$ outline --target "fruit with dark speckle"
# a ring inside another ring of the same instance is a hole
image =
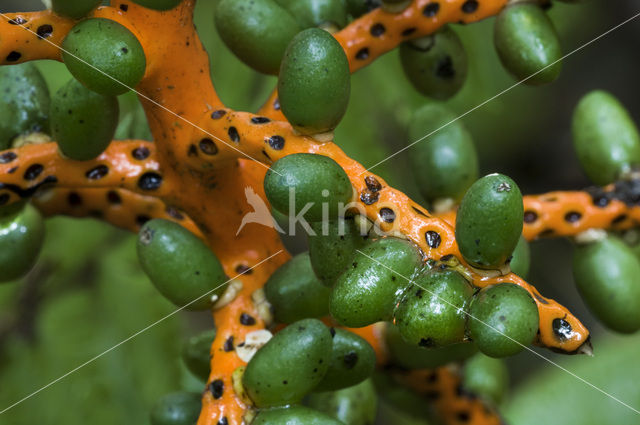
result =
[[[303,28],[320,27],[324,29],[335,31],[344,27],[347,23],[347,14],[345,0],[274,0],[292,14]]]
[[[102,2],[101,0],[52,0],[51,5],[54,12],[60,15],[69,17],[75,19],[79,19],[85,16],[94,9],[99,6]]]
[[[507,368],[503,360],[489,357],[481,353],[479,353],[474,356],[465,362],[462,373],[463,379],[463,386],[468,390],[488,400],[494,404],[500,403],[508,389],[509,377]]]
[[[376,410],[378,398],[374,386],[370,378],[356,385],[336,391],[329,392],[315,393],[309,396],[307,404],[311,407],[325,413],[345,424],[352,425],[372,425],[375,421],[377,410]]]
[[[210,370],[210,363],[211,359],[210,350],[211,346],[216,335],[216,328],[206,331],[187,339],[183,345],[181,354],[183,361],[189,370],[191,372],[197,377],[206,382],[208,378]]]
[[[31,270],[37,259],[43,244],[45,232],[44,224],[41,213],[29,203],[25,205],[18,204],[15,208],[11,205],[0,210],[0,282],[11,281],[21,277]]]
[[[201,408],[201,394],[190,392],[174,392],[166,395],[157,401],[152,408],[150,418],[151,425],[194,425],[198,419]]]
[[[340,425],[344,424],[321,412],[302,406],[297,406],[293,406],[270,409],[260,410],[251,424],[252,425]]]

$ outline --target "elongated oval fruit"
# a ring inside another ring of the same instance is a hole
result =
[[[227,278],[220,262],[207,246],[198,238],[190,232],[178,224],[164,219],[154,219],[146,223],[139,232],[137,246],[138,258],[143,269],[160,293],[176,305],[183,306],[189,310],[202,310],[212,307],[212,297],[222,295],[227,286]]]
[[[347,109],[350,93],[350,76],[349,63],[342,47],[332,35],[321,29],[311,28],[301,32],[295,36],[287,48],[282,61],[278,83],[279,100],[284,115],[294,128],[303,134],[311,135],[331,131],[336,127],[343,117]]]
[[[504,357],[516,354],[532,343],[538,330],[539,318],[538,310],[534,300],[525,289],[511,283],[501,283],[483,289],[478,293],[471,304],[468,328],[472,339],[480,351],[491,357]]]
[[[516,246],[522,232],[524,211],[521,192],[515,182],[505,175],[497,174],[491,174],[480,179],[471,186],[461,201],[456,220],[455,236],[461,253],[465,260],[476,267],[486,269],[497,269],[505,265]]]
[[[507,70],[519,80],[525,80],[524,84],[537,85],[549,83],[555,80],[560,73],[562,65],[560,59],[563,57],[559,39],[552,23],[546,14],[538,5],[531,3],[518,3],[507,7],[499,14],[495,22],[494,37],[495,46],[502,63]]]
[[[313,390],[317,392],[337,390],[355,385],[370,377],[374,370],[376,359],[374,350],[368,342],[361,337],[352,332],[338,328],[332,329],[333,342],[332,359],[327,372],[323,379]]]
[[[308,425],[344,425],[342,422],[338,421],[327,415],[316,410],[301,406],[290,406],[271,409],[260,410],[250,425]]]
[[[240,60],[255,70],[263,73],[277,75],[285,51],[289,43],[301,29],[293,16],[273,0],[223,0],[218,3],[214,16],[216,27],[223,41]]]
[[[366,237],[361,235],[361,230],[352,218],[339,218],[335,220],[312,223],[311,227],[315,234],[308,237],[309,253],[313,270],[322,283],[331,287],[342,272],[347,268],[356,252],[365,245]]]
[[[13,142],[17,137],[33,133],[49,133],[49,117],[50,97],[47,85],[41,73],[32,62],[8,66],[0,66],[0,118],[0,151],[10,148]]]
[[[290,325],[278,333],[261,348],[257,352],[249,362],[244,373],[242,381],[247,393],[258,408],[280,406],[297,403],[317,385],[324,377],[331,362],[332,350],[332,337],[330,331],[323,323],[316,319],[304,319]]]
[[[337,30],[343,28],[347,23],[347,14],[345,0],[274,0],[293,15],[302,28],[320,27],[329,30]]]
[[[211,346],[216,335],[216,328],[204,332],[188,339],[183,345],[181,353],[183,361],[189,370],[195,376],[206,382],[209,377],[211,357],[210,352]]]
[[[422,264],[422,260],[419,250],[409,241],[390,237],[374,241],[368,244],[356,253],[352,260],[351,265],[337,280],[330,298],[330,313],[340,324],[350,327],[361,327],[380,321],[390,320],[395,306],[404,288],[409,285],[409,281]]]
[[[465,389],[488,400],[494,404],[500,403],[504,397],[508,388],[509,378],[508,371],[504,361],[500,359],[491,358],[481,353],[479,353],[474,356],[465,362],[462,373],[463,379],[463,385]]]
[[[19,207],[2,207],[7,209],[0,213],[0,282],[11,281],[21,277],[31,270],[37,259],[43,244],[45,231],[43,219],[38,210],[29,204]]]
[[[303,253],[294,257],[278,269],[272,275],[264,286],[265,294],[273,309],[275,320],[279,323],[292,323],[303,318],[316,318],[328,315],[330,290],[319,281],[312,270],[308,253]]]
[[[432,35],[402,43],[399,50],[400,57],[404,72],[411,83],[421,94],[439,100],[445,100],[455,95],[464,85],[468,71],[468,59],[461,40],[455,31],[447,26]]]
[[[411,369],[434,368],[455,362],[461,362],[475,354],[478,350],[475,344],[468,342],[453,344],[438,348],[428,348],[406,342],[395,325],[388,324],[385,329],[385,340],[393,363],[403,367]]]
[[[375,422],[378,398],[373,383],[370,378],[356,385],[336,391],[330,391],[318,393],[314,393],[309,396],[307,402],[310,407],[319,411],[323,412],[344,424],[355,425],[371,425]]]
[[[581,99],[574,111],[572,122],[572,131],[574,148],[583,169],[589,178],[595,183],[601,185],[609,184],[634,167],[640,165],[640,136],[637,127],[623,105],[612,94],[599,90],[588,93]]]
[[[191,425],[195,424],[199,416],[201,408],[201,394],[190,392],[174,392],[166,395],[156,402],[151,411],[150,419],[151,425]]]
[[[640,261],[626,244],[616,237],[610,235],[606,238],[589,244],[577,246],[574,253],[573,266],[574,280],[583,299],[595,316],[609,328],[615,331],[623,333],[631,333],[640,329]]]
[[[138,4],[147,8],[163,11],[169,10],[174,8],[180,4],[183,0],[134,0],[134,3]]]
[[[108,146],[114,137],[118,123],[119,111],[119,105],[116,97],[102,95],[88,89],[79,82],[72,78],[68,83],[60,88],[53,97],[51,108],[52,132],[59,148],[66,157],[81,161],[92,159],[100,155]]]
[[[409,149],[409,159],[421,194],[430,202],[440,199],[450,198],[458,201],[478,178],[478,158],[472,137],[464,125],[451,110],[444,106],[436,103],[428,103],[414,113],[409,126],[409,143],[415,143]]]
[[[528,275],[530,267],[530,251],[529,244],[525,238],[521,236],[513,252],[512,258],[509,264],[512,272],[521,277],[526,279]]]
[[[51,5],[54,12],[60,15],[69,17],[75,19],[79,19],[85,16],[90,12],[101,4],[101,0],[52,0]]]
[[[65,64],[73,76],[89,89],[104,95],[117,95],[122,94],[134,87],[141,81],[146,69],[146,59],[144,51],[137,37],[122,25],[112,20],[101,18],[92,18],[80,22],[73,27],[62,43],[63,50],[62,57]]]
[[[286,156],[272,164],[265,177],[264,182],[265,193],[273,208],[285,214],[299,216],[310,222],[337,219],[341,210],[350,200],[353,194],[353,190],[349,179],[342,167],[332,159],[323,155],[300,153]]]
[[[394,321],[402,336],[408,343],[427,348],[440,347],[462,342],[465,338],[466,312],[474,292],[473,288],[462,275],[452,270],[442,270],[436,269],[421,274],[413,280],[413,284],[406,289],[404,294],[394,313]]]

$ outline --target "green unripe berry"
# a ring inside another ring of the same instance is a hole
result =
[[[409,241],[390,237],[371,242],[364,247],[353,257],[351,265],[337,280],[330,298],[330,313],[340,324],[350,327],[361,327],[380,321],[390,320],[395,306],[404,288],[408,286],[409,281],[422,264],[422,260],[419,250]]]
[[[308,253],[303,253],[294,257],[278,269],[272,275],[264,286],[265,294],[273,309],[275,320],[279,323],[292,323],[303,318],[316,318],[328,315],[330,290],[319,281],[312,270]]]
[[[310,234],[308,240],[310,260],[313,270],[322,283],[328,286],[333,286],[337,278],[347,267],[351,262],[356,250],[361,248],[365,245],[366,237],[361,235],[361,230],[354,219],[347,219],[339,218],[335,220],[312,223],[311,227],[315,235]]]
[[[38,210],[29,203],[20,208],[4,207],[0,212],[0,282],[11,281],[21,277],[31,270],[37,259],[43,244],[45,231],[42,217]]]
[[[330,331],[323,323],[316,319],[304,319],[288,326],[277,334],[257,351],[246,367],[242,380],[245,389],[248,395],[258,408],[281,406],[297,403],[317,385],[321,382],[325,375],[331,362],[332,350],[332,337]]]
[[[203,332],[200,334],[189,338],[183,345],[181,353],[183,361],[191,373],[203,381],[207,381],[210,371],[210,365],[211,357],[210,352],[211,346],[216,335],[216,328]]]
[[[156,10],[164,11],[172,9],[179,5],[183,0],[132,0],[136,3],[144,7]]]
[[[264,182],[265,193],[273,208],[285,214],[300,215],[309,222],[337,219],[341,210],[350,200],[353,194],[353,190],[348,176],[339,164],[329,157],[315,154],[300,153],[286,156],[272,164],[265,177]],[[289,209],[292,203],[293,210]]]
[[[207,245],[193,234],[178,224],[164,219],[154,219],[146,223],[139,232],[137,246],[138,258],[143,269],[159,292],[176,305],[183,306],[189,310],[203,310],[211,307],[213,296],[221,296],[227,286],[227,278],[220,262]]]
[[[373,383],[371,379],[367,379],[359,384],[336,391],[330,392],[315,393],[309,396],[307,403],[311,408],[321,411],[345,424],[354,425],[372,425],[375,421],[377,410],[376,410],[378,398]]]
[[[530,251],[529,244],[525,238],[521,236],[513,252],[511,260],[509,264],[512,272],[521,277],[526,279],[528,275],[530,267]]]
[[[102,2],[101,0],[52,0],[51,4],[52,6],[52,10],[57,14],[75,19],[79,19],[85,16],[94,9],[99,6]]]
[[[10,148],[13,141],[20,136],[32,133],[49,133],[49,111],[50,99],[48,87],[42,75],[32,62],[8,66],[0,66],[0,118],[0,151]]]
[[[343,118],[347,108],[350,94],[350,73],[348,61],[343,49],[336,39],[326,31],[315,28],[310,28],[296,35],[287,48],[281,65],[278,83],[278,95],[283,114],[295,129],[304,134],[310,135],[332,131]]]
[[[509,377],[507,368],[503,360],[489,357],[481,353],[479,353],[474,356],[465,362],[463,369],[463,385],[465,389],[488,400],[494,404],[497,404],[501,402],[508,388]]]
[[[409,127],[409,142],[414,144],[409,149],[409,157],[412,168],[421,193],[428,201],[432,202],[438,199],[449,198],[459,200],[469,188],[478,178],[478,159],[472,137],[464,125],[451,110],[442,105],[435,103],[431,103],[423,106],[413,114]],[[421,141],[426,135],[430,136]]]
[[[344,27],[347,23],[347,14],[345,0],[274,0],[294,16],[302,28],[320,27],[326,29],[336,30]]]
[[[88,89],[75,79],[71,79],[68,83],[60,88],[53,97],[51,108],[52,132],[59,148],[66,157],[81,161],[92,159],[100,155],[108,146],[114,137],[118,123],[119,111],[119,105],[116,97],[102,95]]]
[[[374,370],[376,361],[375,352],[369,343],[361,337],[344,329],[336,328],[332,330],[333,342],[332,359],[328,370],[322,381],[313,390],[317,392],[328,391],[333,391],[352,386],[357,384],[370,377]]]
[[[562,65],[560,59],[563,57],[559,39],[552,23],[546,14],[538,5],[531,3],[518,3],[507,7],[499,14],[495,22],[494,43],[499,56],[505,68],[520,81],[529,78],[523,83],[533,85],[539,85],[554,81],[560,73]]]
[[[589,178],[596,184],[603,185],[611,183],[633,167],[640,165],[640,136],[637,128],[629,114],[622,104],[608,92],[597,90],[589,93],[582,98],[574,111],[572,122],[572,131],[574,147],[583,169]]]
[[[104,95],[117,95],[122,94],[134,87],[141,81],[146,69],[146,60],[144,51],[137,37],[122,25],[112,20],[101,18],[92,18],[80,22],[73,27],[62,43],[62,57],[65,64],[73,76],[89,89]]]
[[[455,95],[462,87],[466,79],[468,68],[468,60],[462,42],[456,32],[447,26],[432,35],[402,43],[399,50],[400,58],[405,74],[414,87],[423,95],[440,100],[445,100]]]
[[[152,408],[150,418],[151,425],[193,425],[197,422],[201,408],[201,394],[189,392],[174,392],[166,395],[157,401]]]
[[[517,244],[522,232],[524,211],[521,192],[515,182],[505,175],[497,174],[491,174],[480,179],[471,186],[463,198],[457,213],[455,233],[457,242],[461,253],[465,260],[475,267],[486,269],[498,269],[506,264]]]
[[[491,357],[504,357],[516,354],[532,343],[537,333],[539,322],[538,310],[534,300],[526,290],[512,283],[502,283],[482,289],[471,303],[468,327],[472,339],[480,351]]]
[[[347,11],[353,18],[357,18],[364,14],[369,12],[381,6],[381,0],[346,0]]]
[[[394,322],[404,339],[411,344],[427,348],[440,347],[462,342],[465,337],[465,327],[467,319],[466,311],[473,295],[474,289],[463,276],[452,270],[440,270],[436,269],[422,273],[413,280],[414,284],[407,288],[394,313]]]
[[[290,41],[301,29],[293,16],[273,0],[223,0],[218,3],[215,13],[215,25],[223,41],[239,59],[252,68],[263,73],[277,75],[285,51]]]
[[[338,421],[327,415],[318,411],[302,406],[289,406],[287,407],[281,407],[272,409],[262,410],[258,412],[251,425],[310,425],[344,425],[342,422]]]
[[[573,257],[573,272],[576,285],[583,299],[594,315],[610,329],[623,333],[631,333],[640,329],[640,286],[637,281],[640,274],[640,261],[626,244],[614,235],[606,238],[592,243],[577,246]]]

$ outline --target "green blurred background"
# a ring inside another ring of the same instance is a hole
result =
[[[137,265],[132,236],[91,219],[76,220],[60,218],[49,220],[46,245],[37,267],[23,281],[0,286],[0,411],[172,312],[175,308],[157,294]],[[562,77],[552,85],[535,88],[518,86],[462,118],[476,139],[483,173],[502,172],[514,177],[525,194],[588,186],[571,146],[569,123],[572,109],[581,95],[594,88],[609,89],[627,106],[636,120],[640,120],[639,74],[640,20],[631,22],[565,59]],[[0,424],[146,424],[151,403],[166,392],[185,388],[200,391],[203,385],[189,375],[179,360],[179,341],[213,325],[208,313],[179,313],[163,321],[1,415]],[[534,350],[636,408],[640,408],[640,336],[620,337],[603,330],[584,306],[573,285],[570,267],[572,248],[567,240],[538,241],[532,245],[532,271],[529,280],[544,294],[564,304],[592,330],[596,357],[565,357],[543,350]],[[418,95],[404,78],[396,52],[391,52],[353,76],[351,102],[346,118],[337,130],[336,139],[346,152],[368,167],[407,145],[406,125],[414,109],[430,100]],[[528,351],[509,360],[513,389],[505,407],[505,415],[513,425],[544,424],[582,425],[640,423],[633,412]],[[213,26],[213,11],[216,1],[199,0],[196,16],[198,30],[212,58],[213,78],[222,100],[234,109],[257,110],[275,84],[275,78],[257,75],[235,58],[221,42]],[[463,38],[472,65],[465,89],[448,103],[457,113],[463,113],[515,84],[501,67],[492,44],[492,19],[480,23],[454,27]],[[556,4],[550,11],[567,54],[640,11],[637,1],[592,1],[577,5]],[[373,169],[395,186],[420,200],[404,153]],[[63,65],[47,61],[40,64],[52,91],[70,78]],[[1,0],[0,12],[35,10],[43,7],[35,0]],[[284,242],[295,252],[303,249],[304,238],[290,238]],[[395,413],[385,406],[383,423],[400,423]],[[410,423],[425,424],[412,418]]]

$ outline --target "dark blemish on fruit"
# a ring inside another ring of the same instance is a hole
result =
[[[119,7],[122,11],[127,12],[128,10],[128,5],[124,4],[121,4]]]
[[[269,118],[265,117],[254,117],[252,118],[251,119],[251,123],[256,124],[262,124],[269,123],[271,120]]]
[[[51,36],[53,32],[53,28],[52,26],[48,24],[44,24],[44,25],[39,26],[36,31],[37,34],[40,39],[43,39],[47,38]]]
[[[209,390],[211,393],[214,399],[218,399],[222,397],[224,390],[224,383],[222,380],[218,379],[213,381],[212,381],[210,385],[209,386]]]
[[[207,138],[203,138],[199,143],[199,147],[202,152],[207,155],[214,155],[218,153],[218,149],[214,142],[211,139]]]
[[[346,354],[345,354],[343,358],[343,361],[345,366],[347,370],[353,369],[356,365],[358,361],[358,354],[355,352],[350,352]]]
[[[132,152],[132,155],[134,159],[139,160],[143,160],[147,159],[150,155],[150,150],[146,147],[142,146],[142,147],[135,148]]]
[[[226,113],[226,111],[224,110],[216,110],[211,114],[211,118],[214,119],[219,119],[223,117]]]
[[[442,79],[447,80],[453,79],[457,75],[453,64],[452,58],[448,55],[442,59],[437,63],[436,68],[436,76]]]
[[[384,25],[380,23],[377,23],[372,26],[370,30],[370,34],[375,37],[379,37],[386,32],[386,29]]]
[[[70,192],[68,195],[67,200],[68,202],[72,207],[81,205],[82,203],[82,199],[78,193],[76,192]]]
[[[85,174],[86,177],[91,180],[97,180],[101,179],[107,175],[109,171],[109,168],[105,165],[101,165],[103,164],[97,166],[92,169],[88,170]]]
[[[229,336],[225,341],[223,345],[223,349],[225,352],[229,352],[234,350],[234,338],[233,336]]]
[[[377,192],[373,192],[366,190],[362,192],[360,196],[360,200],[366,205],[371,205],[378,201],[379,197],[379,193]]]
[[[236,127],[231,126],[228,130],[228,135],[231,140],[231,141],[236,142],[236,143],[240,141],[240,137],[236,128]]]
[[[389,208],[385,207],[380,209],[379,214],[382,220],[387,223],[391,223],[395,220],[396,216],[394,211]]]
[[[507,192],[511,191],[511,187],[509,183],[505,182],[501,182],[498,186],[496,190],[500,193],[503,192]]]
[[[365,183],[370,192],[377,192],[381,190],[382,189],[382,185],[380,183],[375,177],[371,176],[367,176],[365,179]]]
[[[537,220],[538,216],[536,212],[529,210],[528,210],[524,212],[524,223],[528,223],[529,224],[534,222]]]
[[[224,417],[218,421],[217,425],[228,425],[228,422],[227,417]]]
[[[281,150],[284,148],[285,140],[282,136],[276,135],[272,136],[267,139],[267,142],[272,149],[277,150]]]
[[[461,8],[464,13],[469,13],[467,14],[474,13],[478,8],[479,4],[477,0],[467,0],[462,6]]]
[[[27,20],[21,17],[16,17],[16,18],[9,20],[8,23],[12,25],[23,25],[27,23]]]
[[[13,152],[5,152],[1,154],[0,155],[0,164],[6,164],[11,162],[17,158],[17,155]]]
[[[569,211],[571,212],[566,213],[564,217],[564,220],[570,223],[572,223],[576,222],[580,220],[582,216],[579,212],[573,211]]]
[[[161,186],[162,182],[162,176],[154,172],[148,172],[143,174],[138,181],[138,187],[143,190],[147,191],[156,190]]]
[[[330,332],[331,335],[333,339],[334,336],[335,338],[336,333],[335,328],[331,327],[329,328]]]
[[[190,157],[197,157],[198,155],[198,151],[195,145],[193,144],[191,144],[188,149],[187,155]]]
[[[423,347],[430,348],[435,346],[435,344],[432,338],[422,338],[419,343],[418,345],[421,347]]]
[[[431,3],[426,6],[425,7],[422,12],[425,17],[433,17],[438,13],[440,8],[440,4],[436,2],[432,3]]]
[[[243,325],[248,326],[252,326],[256,324],[256,319],[251,316],[245,313],[242,313],[240,316],[240,323]]]
[[[24,175],[24,179],[29,181],[35,179],[41,174],[44,169],[44,167],[40,164],[33,164],[25,171]]]
[[[425,232],[425,237],[427,244],[430,248],[434,248],[434,249],[439,247],[441,243],[441,236],[437,232],[429,230],[429,231]]]
[[[7,55],[6,60],[8,62],[14,62],[18,61],[21,58],[22,54],[16,51],[12,51]]]
[[[235,269],[236,273],[240,275],[247,274],[252,274],[253,270],[248,266],[244,264],[239,264]]]
[[[560,342],[565,341],[571,338],[573,332],[570,323],[565,320],[560,318],[557,318],[552,321],[552,329],[555,335]]]
[[[356,54],[356,59],[361,60],[365,60],[369,58],[369,49],[365,47],[365,48],[360,49]]]
[[[111,204],[118,205],[116,204],[121,204],[122,202],[121,196],[115,191],[112,190],[107,193],[107,201]]]

